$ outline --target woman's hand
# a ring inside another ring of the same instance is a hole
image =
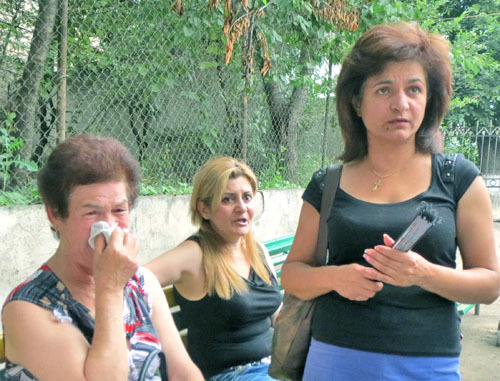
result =
[[[336,276],[336,285],[334,288],[340,295],[348,299],[356,301],[365,301],[371,298],[379,291],[383,289],[383,283],[377,280],[382,276],[374,269],[357,264],[338,266]]]
[[[390,284],[395,286],[406,287],[415,285],[419,286],[423,283],[425,278],[429,275],[429,269],[432,264],[417,253],[412,251],[404,252],[396,250],[391,248],[395,242],[390,236],[384,234],[384,241],[385,245],[379,245],[372,249],[365,250],[364,258],[380,273],[379,280],[385,283]]]
[[[118,289],[122,291],[128,280],[137,272],[138,264],[137,258],[140,246],[137,238],[117,227],[112,234],[108,245],[106,246],[105,240],[102,234],[96,237],[95,245],[93,266],[94,270],[94,277],[97,289]]]

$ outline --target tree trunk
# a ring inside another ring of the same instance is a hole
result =
[[[35,129],[34,127],[38,102],[39,89],[45,66],[45,62],[53,35],[54,25],[58,7],[58,0],[39,0],[39,13],[34,30],[28,57],[23,73],[20,86],[16,93],[10,101],[9,109],[16,113],[15,124],[16,134],[24,139],[25,144],[20,152],[21,160],[29,160],[33,153]],[[24,184],[27,179],[27,173],[24,169],[14,168],[13,179],[17,184]]]
[[[264,80],[264,88],[267,98],[271,120],[271,140],[274,145],[274,149],[277,168],[278,169],[286,165],[285,159],[283,153],[287,145],[287,132],[288,116],[287,114],[288,110],[285,97],[282,93],[278,83],[268,80]]]
[[[268,80],[264,80],[264,88],[267,98],[271,119],[271,130],[272,138],[276,146],[276,157],[278,168],[283,167],[287,168],[286,174],[287,178],[290,182],[296,183],[298,179],[298,164],[297,141],[300,123],[300,119],[303,114],[306,105],[308,93],[308,88],[303,86],[294,88],[291,97],[287,99],[281,90],[278,83]],[[301,51],[299,63],[302,67],[300,75],[304,77],[310,76],[313,71],[309,64],[309,50],[305,46]]]
[[[12,28],[8,28],[8,31],[4,41],[2,49],[2,53],[0,55],[0,68],[3,64],[3,62],[7,56],[7,50],[10,43],[10,39],[12,34]],[[16,1],[15,3],[14,10],[10,24],[13,27],[17,26],[17,20],[20,10],[21,6],[21,2],[20,1]]]
[[[237,109],[235,107],[232,102],[232,98],[227,89],[227,76],[230,74],[224,64],[217,65],[217,75],[222,94],[222,98],[226,112],[224,125],[225,125],[230,133],[233,137],[232,141],[227,143],[230,144],[229,151],[230,156],[237,158],[242,158],[242,143],[240,131],[242,131],[242,121]]]
[[[291,97],[288,109],[288,137],[287,162],[287,174],[288,180],[292,183],[297,184],[299,179],[298,174],[298,165],[297,140],[300,124],[300,119],[303,114],[307,102],[308,94],[308,88],[304,86],[299,87],[295,87]],[[312,76],[313,70],[309,63],[309,51],[307,48],[303,48],[299,60],[299,64],[302,68],[300,74],[304,77]]]
[[[57,137],[58,144],[66,139],[66,120],[67,98],[67,43],[68,29],[67,31],[68,23],[68,0],[59,0],[59,11],[58,16],[59,23],[58,34],[59,38],[58,51],[58,68],[59,90],[57,114],[57,132],[58,138]]]
[[[329,63],[328,80],[327,89],[325,109],[324,124],[322,144],[322,148],[321,167],[325,167],[326,150],[327,130],[328,130],[330,110],[330,103],[331,93],[330,89],[333,81],[332,77],[333,65],[333,61],[330,56]]]

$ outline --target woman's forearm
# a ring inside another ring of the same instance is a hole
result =
[[[423,288],[450,300],[456,301],[462,303],[471,303],[476,304],[478,303],[489,304],[495,301],[498,297],[500,293],[500,275],[496,271],[484,268],[473,268],[464,270],[454,269],[434,264],[430,264],[428,274],[424,277],[419,285]]]
[[[95,307],[95,324],[93,340],[84,366],[85,378],[88,380],[127,380],[129,369],[127,354],[127,345],[122,313],[123,305],[123,290],[119,291],[108,291],[98,292],[96,296]]]
[[[333,280],[335,271],[334,266],[314,267],[301,262],[284,263],[281,273],[281,279],[282,285],[285,291],[296,296],[301,299],[308,300],[332,291],[331,284]]]

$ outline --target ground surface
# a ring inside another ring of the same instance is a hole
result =
[[[490,305],[480,305],[480,315],[474,315],[474,310],[469,311],[462,319],[462,330],[464,337],[462,344],[461,365],[462,381],[500,381],[500,347],[496,347],[498,325],[500,321],[500,298],[496,302]],[[495,223],[495,230],[497,251],[497,255],[500,261],[500,223]]]
[[[500,380],[500,347],[496,347],[496,338],[498,326],[500,319],[500,300],[497,300],[494,304],[485,306],[481,305],[479,315],[474,315],[473,310],[469,311],[462,319],[462,330],[464,335],[461,358],[461,371],[463,381],[496,381]]]

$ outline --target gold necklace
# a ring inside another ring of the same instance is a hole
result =
[[[378,173],[370,166],[370,171],[379,178],[378,180],[373,183],[374,185],[375,186],[371,189],[374,191],[376,191],[382,184],[382,180],[389,177],[399,173],[409,167],[405,167],[395,172],[391,173],[387,175],[381,175]]]

